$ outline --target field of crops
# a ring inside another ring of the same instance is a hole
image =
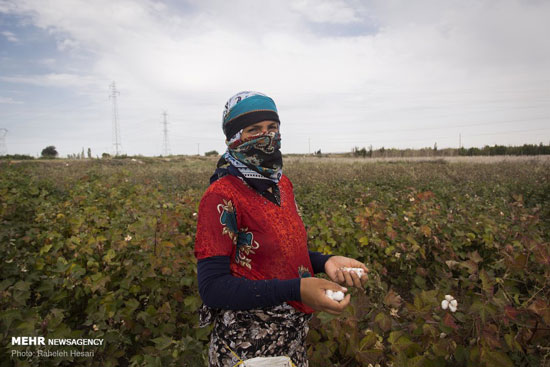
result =
[[[524,366],[550,366],[550,164],[547,160],[491,162],[450,162],[446,161],[384,162],[305,158],[285,160],[285,172],[293,183],[312,250],[349,256],[366,262],[371,271],[365,292],[352,290],[352,305],[340,317],[318,314],[312,321],[307,345],[311,366]],[[0,315],[1,365],[25,366],[204,366],[209,329],[198,329],[198,295],[193,247],[198,203],[216,163],[216,158],[192,158],[171,159],[52,161],[0,163]],[[10,345],[14,336],[45,336],[49,338],[103,338],[102,347],[77,347],[94,353],[94,357],[11,357],[11,351],[37,348]],[[456,299],[456,310],[444,302],[446,294]]]

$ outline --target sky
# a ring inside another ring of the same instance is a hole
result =
[[[226,147],[221,125],[223,107],[229,96],[247,89],[267,94],[275,100],[281,119],[282,153],[349,152],[353,147],[418,148],[429,147],[448,148],[550,143],[550,1],[544,0],[88,0],[0,0],[0,135],[3,153],[38,155],[45,146],[54,145],[62,157],[90,149],[94,157],[106,153],[151,156],[166,154],[201,154],[213,150],[224,152]],[[119,131],[117,144],[113,127],[115,105]]]

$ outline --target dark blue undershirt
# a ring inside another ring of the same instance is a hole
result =
[[[251,280],[231,275],[230,270],[230,256],[215,256],[198,260],[197,266],[199,293],[205,305],[212,308],[238,310],[243,310],[275,306],[287,301],[301,301],[300,290],[300,278],[285,280],[274,279],[270,280]],[[324,266],[330,255],[325,255],[318,252],[309,251],[310,258],[314,273],[324,272]]]

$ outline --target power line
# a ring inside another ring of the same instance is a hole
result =
[[[167,125],[168,124],[167,119],[167,112],[165,111],[162,113],[163,117],[163,121],[161,122],[163,125],[163,153],[165,156],[169,156],[171,154],[170,151],[168,136],[168,132]]]
[[[545,128],[530,129],[514,130],[510,131],[492,132],[487,133],[467,134],[460,134],[459,138],[460,140],[460,144],[463,145],[462,140],[463,137],[471,137],[480,136],[503,135],[510,134],[531,132],[538,131],[546,131],[550,130],[550,127],[543,127]],[[443,140],[457,138],[452,136],[441,136],[435,137],[407,138],[406,142],[415,141],[424,141]],[[338,140],[331,138],[332,141],[336,143],[357,144],[362,144],[366,141],[352,140]],[[395,139],[395,136],[392,138]]]
[[[111,92],[110,96],[109,96],[112,101],[112,108],[113,106],[112,112],[113,134],[113,144],[116,156],[118,156],[121,151],[120,134],[120,130],[118,122],[117,96],[117,95],[121,94],[116,90],[115,82],[113,81],[110,86]]]

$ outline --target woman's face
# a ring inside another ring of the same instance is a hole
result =
[[[275,121],[266,120],[254,124],[244,128],[240,139],[245,140],[251,137],[269,132],[279,132],[279,123]]]

